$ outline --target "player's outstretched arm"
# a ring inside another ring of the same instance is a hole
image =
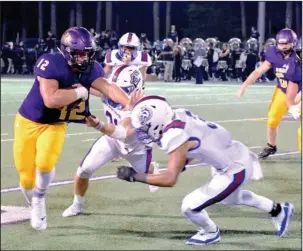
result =
[[[248,86],[248,85],[252,84],[266,72],[271,68],[271,63],[265,60],[259,67],[252,72],[241,86],[239,92],[238,90],[237,96],[239,99],[244,95],[245,91]]]
[[[132,182],[136,181],[162,187],[172,187],[176,184],[178,177],[180,173],[184,167],[187,159],[186,155],[189,148],[191,147],[189,142],[185,142],[185,143],[177,148],[169,154],[168,166],[166,171],[162,173],[158,174],[148,174],[138,173],[133,169],[131,167],[123,166],[118,167],[117,173],[117,177],[120,179]]]
[[[110,124],[105,124],[94,116],[87,116],[85,120],[87,126],[92,127],[105,134],[115,139],[121,140],[125,140],[126,137],[129,136],[135,132],[130,128],[131,123],[130,122],[118,125]]]
[[[49,108],[55,108],[59,109],[63,107],[72,103],[81,98],[85,100],[88,98],[88,93],[87,89],[79,84],[74,85],[75,89],[59,89],[59,84],[57,80],[51,79],[46,79],[38,76],[38,80],[40,85],[40,92],[42,96],[45,105]]]
[[[129,97],[121,88],[114,84],[109,84],[107,80],[103,78],[98,78],[92,83],[91,87],[102,93],[104,96],[108,97],[112,100],[123,105],[127,107],[130,107],[131,103],[131,99]]]

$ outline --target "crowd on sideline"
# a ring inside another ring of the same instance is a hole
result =
[[[176,28],[173,24],[170,31],[164,40],[150,41],[145,33],[141,33],[139,36],[141,43],[140,49],[148,52],[152,58],[153,65],[148,69],[148,74],[157,75],[159,79],[169,82],[173,81],[178,82],[185,80],[195,80],[197,84],[201,84],[205,81],[209,80],[218,81],[227,81],[229,80],[244,81],[260,62],[264,61],[264,54],[268,45],[264,43],[259,51],[259,43],[253,46],[239,39],[234,38],[234,42],[229,41],[225,43],[219,41],[218,38],[211,38],[203,40],[199,38],[195,39],[185,38],[179,39]],[[1,74],[33,74],[33,68],[37,59],[43,54],[56,51],[60,41],[49,31],[46,38],[34,39],[26,39],[25,41],[7,42],[1,47]],[[108,30],[97,33],[92,27],[90,30],[94,37],[98,48],[96,55],[96,60],[103,64],[105,55],[108,50],[117,49],[119,38],[117,32]],[[251,37],[254,41],[258,41],[260,35],[256,29],[252,26],[251,33]],[[274,75],[269,72],[267,77],[265,74],[259,81],[266,81],[274,79]],[[245,57],[245,62],[240,60],[241,57]]]

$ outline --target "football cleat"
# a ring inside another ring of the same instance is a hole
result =
[[[276,145],[275,147],[267,146],[266,146],[259,155],[258,154],[259,159],[266,159],[269,155],[273,155],[275,154],[277,150]]]
[[[291,217],[292,216],[294,215],[294,206],[290,203],[286,202],[284,203],[280,203],[281,207],[281,211],[276,217],[272,217],[274,224],[277,230],[276,234],[278,237],[282,237],[286,234]]]
[[[189,245],[206,245],[216,243],[220,241],[220,232],[218,226],[215,232],[206,232],[203,230],[197,231],[199,232],[186,241],[186,244]]]
[[[37,230],[43,230],[47,228],[46,214],[45,197],[40,198],[38,197],[33,197],[31,203],[31,218],[30,222],[32,227]]]
[[[62,214],[63,217],[67,217],[76,216],[82,213],[83,211],[83,205],[74,202],[71,206],[66,209]]]

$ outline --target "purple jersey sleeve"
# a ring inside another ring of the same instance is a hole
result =
[[[38,59],[35,65],[34,70],[35,75],[47,79],[53,79],[60,80],[61,75],[62,71],[57,70],[60,68],[62,58],[58,58],[58,54],[44,54]]]
[[[269,47],[265,53],[265,60],[272,64],[274,63],[276,56],[276,46],[273,46]]]

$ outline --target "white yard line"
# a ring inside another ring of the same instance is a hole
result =
[[[5,136],[9,134],[7,133],[1,133],[1,136]]]
[[[101,176],[90,178],[90,181],[94,181],[103,180],[112,179],[116,178],[116,175],[104,175],[102,176]],[[54,182],[49,186],[60,186],[64,185],[73,184],[74,181],[72,180],[67,180],[63,181]],[[5,188],[1,189],[1,193],[5,193],[17,191],[20,191],[20,187],[13,187],[9,188]],[[274,157],[290,155],[298,154],[300,152],[296,151],[295,152],[281,153],[280,153],[270,156],[270,158],[274,158]],[[192,164],[185,166],[188,168],[192,168],[207,165],[204,163],[198,163],[196,164]],[[167,170],[167,168],[162,168],[159,170],[163,171]]]

